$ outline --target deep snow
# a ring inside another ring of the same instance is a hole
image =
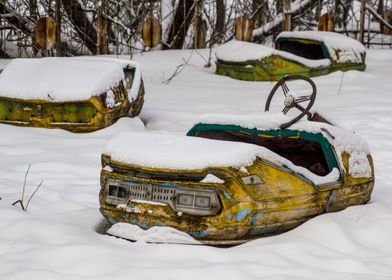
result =
[[[0,253],[0,279],[179,279],[354,279],[392,279],[392,171],[392,142],[389,137],[392,133],[392,89],[392,50],[369,50],[367,56],[367,72],[350,71],[344,74],[338,72],[314,79],[319,90],[316,102],[317,110],[353,129],[368,141],[375,163],[376,183],[371,202],[367,205],[352,207],[340,212],[322,215],[289,232],[276,236],[260,239],[232,248],[216,248],[205,246],[133,243],[96,233],[102,221],[98,208],[100,154],[109,138],[121,132],[144,130],[139,119],[123,119],[107,129],[89,134],[74,134],[64,131],[27,128],[0,125]],[[133,58],[141,64],[146,89],[145,104],[141,116],[147,130],[184,135],[199,116],[206,113],[248,114],[262,111],[267,95],[274,83],[246,82],[212,74],[215,68],[203,68],[209,53],[205,51],[173,51],[148,53]],[[21,197],[24,175],[29,164],[33,164],[27,179],[26,194],[28,198],[40,181],[45,181],[29,205],[27,213],[11,204]],[[161,83],[170,77],[178,65],[191,56],[189,65],[168,84]],[[300,92],[302,87],[294,85],[295,91]],[[1,61],[0,66],[8,62]]]

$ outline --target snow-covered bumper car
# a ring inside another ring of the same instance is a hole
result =
[[[275,49],[258,44],[238,41],[233,40],[221,46],[217,50],[216,73],[237,79],[251,81],[265,81],[278,80],[288,74],[300,74],[310,77],[324,75],[336,71],[359,70],[363,71],[366,67],[365,62],[366,53],[365,48],[360,42],[341,34],[330,32],[306,31],[300,31],[296,32],[284,32],[280,33],[275,42]]]
[[[105,58],[93,58],[82,57],[78,58],[53,58],[31,59],[13,59],[0,74],[0,123],[24,126],[51,128],[60,128],[75,132],[89,132],[109,126],[121,117],[127,116],[132,117],[136,116],[140,113],[144,100],[144,89],[139,66],[136,62],[124,60]]]
[[[313,82],[313,93],[308,96],[293,97],[285,82],[286,77],[276,85],[267,100],[266,111],[268,111],[277,88],[283,87],[285,105],[283,112],[300,109],[298,117],[291,118],[284,114],[273,114],[269,112],[262,114],[241,116],[237,115],[203,115],[186,136],[149,133],[127,133],[116,136],[107,145],[102,155],[100,203],[102,214],[112,223],[130,223],[145,229],[156,226],[169,226],[186,233],[206,244],[238,244],[260,236],[280,233],[293,228],[313,217],[328,212],[341,210],[349,206],[368,203],[374,184],[374,172],[372,159],[365,141],[353,132],[330,124],[318,114],[309,112],[316,94]],[[305,108],[301,105],[306,99],[309,103]],[[299,119],[308,114],[308,121]]]

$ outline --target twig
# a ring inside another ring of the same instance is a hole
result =
[[[39,184],[28,200],[26,205],[25,210],[27,213],[27,209],[29,204],[31,200],[34,196],[35,194],[41,186],[43,184],[43,180],[41,180],[40,184]]]
[[[342,72],[342,73],[339,89],[338,94],[339,96],[342,88],[342,87],[344,75],[345,72]]]
[[[26,187],[27,178],[29,171],[31,167],[31,164],[29,164],[28,168],[25,174],[23,186],[22,195],[21,199],[18,200],[11,204],[13,205],[20,204],[21,207],[23,211],[27,212],[27,209],[30,202],[34,196],[43,183],[43,179],[32,194],[29,198],[25,207],[24,202],[24,198]]]
[[[22,196],[21,202],[23,205],[23,203],[25,192],[26,183],[28,174],[31,167],[31,164],[29,164],[28,168],[25,174],[23,187]]]
[[[168,84],[169,84],[173,78],[182,72],[187,64],[188,64],[193,54],[193,50],[192,50],[190,55],[187,60],[182,59],[185,62],[177,66],[174,72],[171,77],[161,83]]]
[[[18,202],[20,204],[23,211],[26,211],[24,206],[22,200],[18,200],[13,203],[12,204],[13,206],[17,204]]]

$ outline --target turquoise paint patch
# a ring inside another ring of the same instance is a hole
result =
[[[207,231],[199,231],[197,232],[191,232],[190,235],[194,237],[200,237],[198,238],[202,237],[206,237],[209,236],[209,232]]]
[[[177,187],[178,185],[174,183],[161,183],[158,185],[162,186],[167,187]]]
[[[243,220],[248,214],[252,212],[252,210],[248,209],[243,209],[241,210],[236,213],[235,220],[239,222]]]
[[[249,222],[249,224],[253,226],[255,224],[264,216],[264,213],[262,212],[258,212],[252,216]]]

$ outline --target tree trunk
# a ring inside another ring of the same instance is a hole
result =
[[[361,0],[360,18],[360,27],[359,32],[358,39],[363,45],[364,41],[364,33],[365,15],[365,0]]]
[[[187,32],[192,21],[192,17],[194,13],[195,5],[195,0],[180,0],[172,21],[170,25],[169,30],[170,30],[167,38],[167,44],[163,45],[163,49],[179,49],[183,48],[183,47]]]
[[[35,25],[37,22],[37,0],[29,0],[29,8],[30,16],[31,18]],[[34,58],[37,54],[38,50],[36,44],[36,42],[35,33],[32,33],[32,42]]]
[[[55,6],[56,5],[55,11],[56,19],[56,40],[57,38],[56,47],[56,55],[58,56],[62,56],[61,37],[61,24],[62,20],[61,7],[61,0],[56,0]]]
[[[108,52],[108,24],[107,20],[105,16],[107,12],[107,5],[106,0],[101,0],[101,5],[98,7],[97,12],[97,46],[96,53],[97,55],[102,54],[107,54]]]
[[[282,20],[283,16],[280,12],[277,17],[274,18],[268,22],[265,22],[261,27],[254,30],[253,33],[253,42],[262,42],[263,38],[270,35],[274,34],[280,31],[282,26]],[[311,11],[316,5],[318,0],[311,0],[298,7],[292,7],[291,12],[291,17],[294,17],[303,13],[307,11]],[[278,4],[281,1],[277,1]],[[280,16],[280,21],[279,19]]]
[[[282,28],[283,31],[290,31],[291,29],[291,0],[283,0],[283,16],[284,18]]]
[[[263,0],[252,0],[252,8],[253,18],[254,28],[256,28],[260,27],[263,23],[263,14],[264,10],[262,9],[260,9],[258,10],[259,5],[266,4],[264,3],[265,1]]]
[[[226,5],[225,0],[217,0],[216,3],[216,18],[214,34],[214,42],[221,42],[222,39],[224,35],[225,14]]]
[[[318,0],[317,3],[315,15],[315,20],[318,21],[321,15],[322,5],[322,1],[320,0]]]
[[[203,34],[202,25],[202,17],[203,1],[201,0],[196,0],[194,18],[194,46],[193,46],[195,49],[204,48],[205,42],[203,42],[203,38],[204,38]]]
[[[83,13],[82,7],[79,1],[71,0],[62,0],[63,6],[67,14],[80,38],[91,53],[94,54],[96,53],[97,39],[97,35],[96,31],[94,27],[84,12]]]
[[[377,13],[382,16],[384,15],[384,2],[383,0],[379,0],[378,3],[377,9]],[[384,26],[382,22],[380,20],[380,31],[383,32]]]

